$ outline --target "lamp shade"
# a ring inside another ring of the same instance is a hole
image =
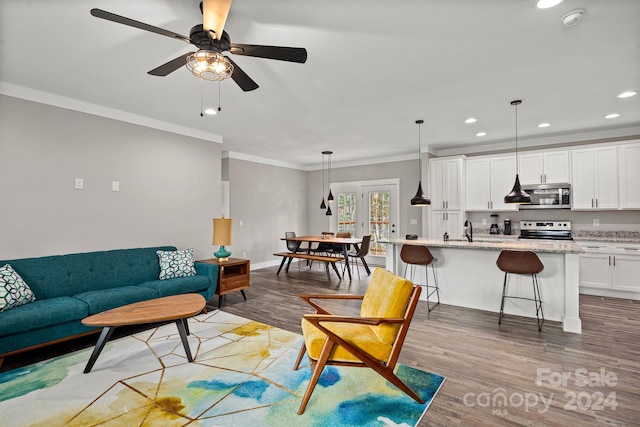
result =
[[[212,245],[232,245],[232,218],[213,218],[213,238]]]

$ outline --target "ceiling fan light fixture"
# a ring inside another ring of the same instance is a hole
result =
[[[230,61],[220,53],[211,50],[201,49],[187,57],[187,61],[186,66],[194,75],[205,80],[220,81],[231,77],[234,68]]]

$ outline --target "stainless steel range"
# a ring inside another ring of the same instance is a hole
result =
[[[538,239],[561,240],[573,240],[571,230],[571,221],[535,221],[527,220],[525,221],[520,221],[520,239]]]

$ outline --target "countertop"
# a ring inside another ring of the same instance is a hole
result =
[[[473,243],[466,240],[451,240],[447,241],[430,239],[419,239],[415,240],[397,239],[391,239],[385,242],[379,242],[397,245],[401,244],[422,245],[430,247],[462,249],[506,250],[528,250],[541,253],[583,253],[584,251],[576,242],[529,240],[525,241],[509,236],[501,236],[509,238],[500,240],[500,235],[493,235],[489,238],[475,237]]]

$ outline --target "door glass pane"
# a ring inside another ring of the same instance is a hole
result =
[[[378,242],[381,240],[388,240],[390,237],[389,216],[390,204],[390,191],[373,191],[369,193],[369,229],[372,236],[370,250],[371,255],[386,256],[386,245]]]
[[[351,233],[351,236],[356,236],[356,201],[357,199],[355,191],[348,193],[338,193],[338,232],[347,232]]]

